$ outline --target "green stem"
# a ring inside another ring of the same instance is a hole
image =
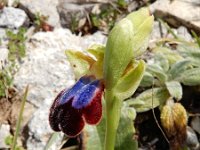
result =
[[[21,104],[19,116],[17,121],[16,130],[15,132],[13,141],[11,150],[15,150],[16,148],[17,142],[17,138],[19,134],[21,122],[22,122],[24,109],[26,100],[27,99],[28,91],[28,86],[26,86],[25,92],[23,96],[22,103]]]
[[[106,108],[106,129],[105,146],[105,150],[114,150],[116,135],[119,122],[120,117],[121,105],[121,101],[114,97],[113,92],[108,91],[107,90],[105,94]]]

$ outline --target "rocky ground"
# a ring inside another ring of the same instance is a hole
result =
[[[107,38],[104,31],[97,31],[94,33],[81,36],[81,33],[75,35],[70,29],[73,22],[72,16],[76,16],[78,20],[83,20],[78,23],[81,25],[87,17],[88,13],[103,5],[107,5],[115,1],[101,0],[103,1],[93,0],[70,0],[66,1],[62,0],[47,0],[43,1],[39,0],[21,0],[17,3],[12,0],[8,0],[7,5],[0,10],[0,36],[1,40],[0,53],[0,61],[7,62],[8,52],[6,29],[10,29],[14,32],[17,32],[20,27],[28,28],[26,34],[27,38],[25,42],[26,50],[26,56],[19,63],[19,68],[14,77],[14,85],[15,89],[14,93],[11,97],[19,99],[27,85],[29,85],[29,90],[28,95],[21,132],[24,137],[22,139],[22,143],[24,147],[29,150],[43,150],[50,137],[53,132],[48,125],[48,115],[50,106],[58,92],[67,87],[69,87],[75,82],[73,73],[65,54],[65,50],[68,49],[83,50],[94,43],[105,44]],[[175,33],[180,37],[188,41],[192,41],[193,39],[191,34],[189,31],[193,30],[200,35],[200,0],[175,0],[171,1],[167,0],[158,0],[150,3],[150,10],[156,17],[161,18],[169,24],[174,33]],[[5,149],[9,147],[5,144],[4,139],[15,130],[16,120],[19,113],[20,104],[13,100],[7,106],[7,100],[2,98],[2,102],[0,102],[0,149]],[[172,36],[168,34],[166,26],[160,25],[159,21],[155,21],[154,28],[150,42],[150,46],[157,40],[163,37]],[[48,17],[46,24],[54,28],[53,31],[44,32],[44,28],[40,28],[39,30],[35,30],[37,27],[34,21],[36,19],[38,12],[43,15]],[[129,0],[130,5],[129,10],[130,12],[147,3],[139,3]],[[50,147],[54,150],[60,145],[63,134],[60,134],[57,138],[57,142]],[[5,64],[2,62],[0,68]]]

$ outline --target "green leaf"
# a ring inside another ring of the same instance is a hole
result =
[[[45,146],[44,150],[46,150],[50,149],[51,146],[56,142],[60,135],[60,133],[58,132],[56,132],[52,134],[51,137]]]
[[[154,56],[155,64],[157,64],[165,71],[163,72],[167,72],[169,68],[169,64],[168,59],[163,55],[165,54],[160,53],[156,53]]]
[[[29,88],[27,84],[24,95],[23,96],[22,102],[20,107],[20,111],[17,122],[16,126],[16,130],[13,138],[12,148],[10,149],[14,150],[15,150],[15,149],[17,146],[17,140],[20,130],[21,124],[23,117],[24,110],[26,101],[27,100],[28,92]]]
[[[101,23],[100,25],[101,21],[100,23],[100,19],[96,14],[92,14],[91,12],[90,16],[92,16],[90,18],[93,26],[98,27],[100,27]]]
[[[184,57],[190,60],[192,60],[190,61],[194,64],[193,65],[198,67],[200,64],[200,47],[199,49],[198,45],[179,45],[177,49],[180,54]]]
[[[135,92],[139,85],[142,79],[145,69],[145,62],[141,60],[140,60],[135,68],[134,68],[127,73],[122,77],[121,77],[117,83],[117,84],[114,89],[115,94],[116,92],[116,97],[118,97],[118,99],[123,100],[128,98],[133,95],[134,91]]]
[[[11,146],[13,142],[13,136],[12,135],[8,135],[4,140],[4,142],[6,145]]]
[[[159,79],[161,83],[162,83],[166,82],[168,77],[167,76],[163,69],[159,66],[156,64],[152,64],[147,66],[147,71],[151,73],[151,74]]]
[[[86,125],[85,130],[88,136],[87,137],[86,150],[103,150],[103,143],[104,141],[101,141],[101,137],[102,139],[103,140],[104,140],[104,136],[100,136],[102,135],[101,133],[102,131],[102,133],[106,131],[102,129],[98,130],[96,129],[99,127],[94,126]],[[102,125],[98,125],[100,128],[104,126]]]
[[[183,92],[182,91],[182,87],[180,83],[176,81],[170,81],[165,83],[168,90],[171,96],[177,99],[178,100],[180,100],[182,97]]]
[[[182,60],[180,61],[179,61],[174,64],[173,64],[168,72],[170,75],[170,79],[172,80],[176,80],[182,73],[183,75],[185,70],[186,72],[186,70],[189,65],[190,63],[191,65],[191,61],[189,60]]]
[[[86,74],[88,71],[90,67],[90,64],[88,60],[91,58],[89,58],[90,57],[85,55],[80,52],[76,51],[68,50],[65,52],[72,67],[73,67],[74,73],[77,79]],[[87,56],[88,58],[87,60]]]
[[[154,78],[152,74],[148,72],[145,72],[143,76],[142,80],[140,84],[140,87],[148,87],[152,86]]]
[[[182,56],[175,51],[172,50],[166,47],[156,47],[153,51],[153,53],[161,53],[168,59],[169,65],[170,66],[178,61],[182,60],[184,58]]]
[[[136,116],[136,112],[134,108],[132,108],[128,107],[128,105],[124,103],[124,104],[121,110],[121,116],[119,124],[117,131],[117,133],[115,145],[115,150],[132,150],[137,149],[138,146],[136,140],[133,139],[133,136],[135,132],[135,129],[133,125],[133,121],[134,121]]]
[[[193,69],[188,69],[188,70],[183,73],[185,74],[183,74],[178,78],[180,82],[184,84],[185,85],[191,86],[200,85],[200,68],[191,68]]]
[[[200,39],[196,33],[192,30],[191,32],[195,39],[197,44],[198,44],[198,45],[200,49]]]
[[[129,103],[127,104],[130,106],[135,108],[137,112],[144,112],[156,107],[163,104],[170,96],[166,88],[154,88],[153,90],[151,89],[147,90],[143,92],[135,98],[131,98],[125,102]],[[153,104],[152,102],[153,100]]]
[[[126,7],[127,6],[127,2],[124,0],[117,0],[117,4],[121,7]]]
[[[133,138],[135,131],[133,124],[133,122],[136,116],[136,112],[134,108],[129,108],[125,101],[123,104],[121,116],[119,124],[117,131],[117,133],[115,145],[115,149],[118,150],[123,149],[127,150],[132,149],[136,149],[137,147],[137,143]],[[86,145],[86,149],[89,150],[103,150],[104,148],[105,133],[106,121],[105,111],[102,119],[99,125],[95,126],[91,126],[87,125],[85,129],[87,133],[88,137]]]

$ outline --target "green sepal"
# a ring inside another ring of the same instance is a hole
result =
[[[82,57],[80,57],[84,54],[80,53],[82,52],[70,50],[66,50],[65,53],[66,54],[69,61],[72,67],[76,78],[78,79],[87,73],[90,67],[90,63],[85,59]]]
[[[88,50],[87,48],[87,52],[95,57],[96,61],[91,67],[90,70],[90,74],[95,75],[96,78],[103,78],[103,60],[104,58],[105,46],[99,45],[92,45]]]
[[[128,98],[132,96],[138,87],[142,79],[143,75],[145,71],[145,62],[142,60],[140,60],[136,66],[137,67],[133,68],[127,72],[124,76],[121,77],[114,88],[114,92],[116,97],[121,100],[123,100]]]
[[[134,43],[133,48],[132,46],[133,50],[133,57],[135,58],[143,54],[146,50],[147,49],[149,40],[150,34],[152,30],[154,17],[153,16],[149,16],[139,27],[136,31],[134,28],[134,33],[132,42]]]
[[[70,50],[68,50],[65,52],[70,63],[73,68],[75,76],[77,79],[86,74],[89,75],[95,75],[96,78],[101,79],[103,78],[103,63],[105,47],[101,45],[92,45],[92,46],[88,48],[85,52]]]

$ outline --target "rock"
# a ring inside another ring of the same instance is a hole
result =
[[[164,38],[174,38],[174,36],[169,32],[168,31],[167,27],[162,23],[161,23],[158,21],[154,21],[154,24],[152,32],[150,37],[149,46],[151,48],[155,48],[156,46],[156,42]],[[176,34],[178,37],[179,35],[180,34],[180,37],[184,37],[184,33],[183,36],[181,31],[180,31],[181,33],[178,33],[177,29],[171,28],[171,29],[175,35]]]
[[[193,118],[191,124],[192,128],[199,134],[200,134],[200,117],[197,117],[197,116]]]
[[[186,131],[187,134],[186,143],[188,147],[192,150],[199,150],[200,149],[200,145],[196,134],[192,128],[188,126],[187,129],[187,133]]]
[[[9,28],[18,28],[22,26],[23,25],[27,24],[28,20],[28,18],[26,14],[23,10],[17,8],[9,7],[5,7],[1,10],[0,11],[0,27]]]
[[[1,40],[5,38],[6,36],[6,30],[4,28],[0,28],[0,38]]]
[[[17,74],[15,75],[15,79],[14,83],[19,90],[23,90],[29,83],[29,90],[28,101],[35,105],[39,107],[44,99],[49,98],[53,99],[59,91],[73,84],[74,82],[73,74],[71,70],[70,66],[66,59],[64,52],[67,48],[78,48],[74,46],[77,41],[77,37],[71,34],[70,30],[64,30],[60,29],[53,32],[46,32],[48,33],[40,32],[36,33],[30,40],[26,45],[27,52],[27,56],[24,60],[24,62],[21,66],[21,68]]]
[[[80,4],[71,3],[67,1],[63,0],[62,0],[60,1],[59,2],[59,3],[58,7],[57,7],[60,18],[60,20],[62,27],[71,28],[73,28],[73,26],[77,26],[79,21],[80,20],[87,17],[89,11],[90,13],[91,11],[94,6],[94,4],[87,3],[87,4],[80,5]]]
[[[156,17],[158,17],[162,18],[169,23],[174,26],[177,27],[181,25],[183,25],[189,29],[193,29],[195,31],[199,34],[200,34],[200,9],[199,4],[200,6],[200,1],[198,0],[185,0],[183,1],[175,0],[171,2],[168,0],[157,0],[155,3],[150,6],[151,11],[155,14]]]
[[[81,4],[85,3],[83,4],[88,3],[107,3],[117,1],[115,0],[67,0],[67,2],[74,3]],[[62,1],[64,0],[59,0]]]
[[[95,44],[101,44],[105,45],[106,43],[107,37],[100,32],[97,32],[92,35],[87,35],[82,38],[81,37],[81,41],[80,46],[83,48],[81,48],[82,50],[87,49],[90,45]]]
[[[10,7],[12,7],[16,2],[16,0],[7,0],[9,8]]]
[[[157,22],[159,21],[154,21],[153,31],[152,31],[149,44],[150,47],[155,47],[156,45],[155,46],[155,41],[157,41],[161,39],[162,38],[174,38],[172,34],[168,32],[166,27],[161,23]],[[172,28],[171,29],[174,33],[175,35],[176,33],[177,37],[186,41],[192,41],[193,39],[191,35],[188,31],[186,27],[182,26],[181,25],[178,29]]]
[[[165,37],[166,37],[167,33],[167,30],[165,26],[157,21],[154,22],[153,30],[151,34],[150,41],[160,40],[158,39]]]
[[[16,101],[16,102],[12,104],[11,109],[10,115],[9,117],[9,121],[10,121],[12,125],[11,128],[15,130],[16,128],[16,126],[19,115],[21,107],[21,101],[17,100],[19,101]],[[26,101],[24,108],[23,119],[21,123],[21,126],[24,127],[28,122],[31,118],[33,114],[36,110],[36,107],[33,105],[27,102]]]
[[[186,27],[182,26],[181,26],[177,29],[177,33],[178,37],[179,37],[187,41],[192,41],[193,39],[191,35],[188,31]]]
[[[52,102],[52,99],[45,99],[43,103],[41,104],[39,108],[34,114],[31,120],[28,125],[28,138],[26,142],[27,150],[43,150],[47,143],[53,132],[50,127],[49,124],[48,117],[49,113],[49,109]],[[64,134],[60,133],[59,134],[56,139],[53,143],[51,147],[48,149],[53,150],[58,149],[58,148],[61,143],[61,142],[63,135]]]
[[[47,0],[43,1],[39,0],[20,0],[19,3],[19,7],[27,12],[33,21],[35,19],[35,15],[38,13],[45,16],[49,16],[48,17],[47,23],[55,27],[59,27],[60,26],[59,15],[58,15],[56,7],[58,3],[58,0]]]
[[[6,61],[8,57],[8,49],[3,47],[0,47],[0,71],[2,68],[6,63]]]
[[[6,124],[1,124],[0,129],[0,149],[5,149],[10,147],[6,145],[5,142],[6,137],[10,135],[10,126]]]
[[[171,3],[170,2],[170,0],[158,0],[154,2],[154,3],[149,6],[149,7],[151,14],[154,14],[155,12],[159,7],[159,6],[163,5]],[[164,3],[165,4],[163,4],[163,3]]]

